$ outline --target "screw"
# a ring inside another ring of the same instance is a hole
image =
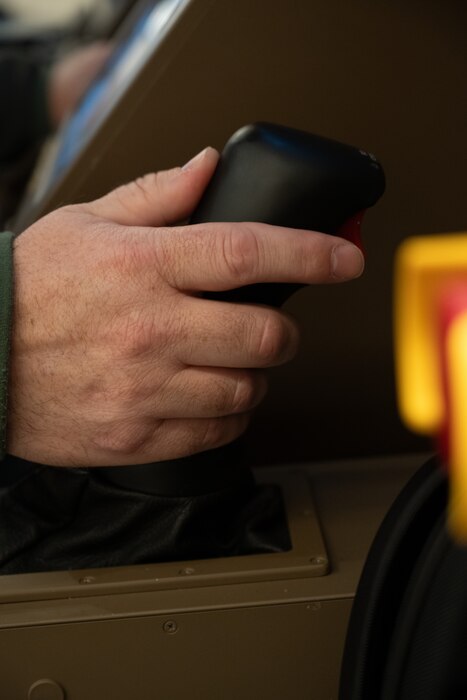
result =
[[[179,575],[192,575],[195,573],[195,569],[190,567],[185,567],[187,568],[184,568],[179,571]]]
[[[86,576],[80,579],[79,578],[79,583],[82,584],[90,584],[95,582],[95,578],[92,576]]]
[[[176,633],[178,630],[178,624],[173,620],[168,620],[163,623],[163,624],[162,628],[165,633],[172,634]]]
[[[323,566],[327,565],[327,559],[323,557],[319,556],[310,559],[310,563],[314,566]]]

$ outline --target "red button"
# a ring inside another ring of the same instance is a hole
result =
[[[357,246],[364,252],[361,236],[361,223],[366,210],[362,210],[346,221],[338,230],[336,235],[337,235],[353,243]]]
[[[444,395],[445,415],[445,419],[444,424],[440,431],[438,439],[438,447],[445,464],[449,464],[450,456],[450,445],[451,441],[450,428],[450,420],[451,404],[448,379],[448,371],[446,351],[446,338],[452,324],[460,314],[464,313],[467,309],[467,282],[461,277],[457,280],[453,274],[453,279],[445,284],[439,295],[439,305],[438,309],[439,319],[439,334],[441,367],[440,369],[442,389]]]

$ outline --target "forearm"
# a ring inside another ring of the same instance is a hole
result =
[[[7,410],[8,394],[8,379],[11,323],[13,290],[12,251],[13,234],[3,231],[0,235],[0,460],[4,457],[6,446]]]

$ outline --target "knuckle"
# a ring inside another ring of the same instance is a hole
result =
[[[251,372],[247,372],[239,376],[235,382],[233,396],[231,399],[231,413],[242,413],[251,409],[256,405],[262,393],[262,386],[257,377]]]
[[[150,211],[154,211],[161,225],[168,225],[170,217],[164,205],[164,192],[167,188],[169,171],[159,171],[157,172],[149,173],[135,180],[132,184],[134,194],[135,208],[141,209],[141,202],[145,203]]]
[[[180,236],[173,230],[160,228],[155,251],[156,258],[155,263],[159,272],[163,277],[172,287],[176,287],[179,280],[183,279],[183,273],[187,264],[193,264],[191,245],[193,241],[196,247],[196,234],[191,231],[186,226],[185,236]]]
[[[173,306],[168,305],[164,313],[159,315],[153,314],[145,308],[124,310],[119,310],[117,318],[110,322],[110,326],[105,339],[109,353],[116,362],[123,361],[129,370],[128,362],[137,361],[147,358],[151,353],[155,352],[160,360],[169,348],[173,352],[181,340],[185,338],[187,333],[185,329],[182,315],[174,312]]]
[[[154,200],[154,192],[160,191],[161,185],[161,173],[148,173],[125,185],[115,190],[115,194],[123,208],[129,211],[129,214],[136,213],[140,210],[142,201],[151,204]]]
[[[130,423],[138,416],[137,405],[141,400],[141,390],[136,382],[125,377],[120,373],[113,373],[111,380],[107,377],[98,381],[90,382],[81,393],[80,398],[87,404],[89,418],[99,433],[104,433],[115,424],[126,421]]]
[[[258,239],[252,228],[243,224],[240,226],[233,226],[227,230],[222,239],[222,246],[221,255],[223,264],[232,278],[241,284],[244,279],[248,280],[255,275],[259,267],[260,255],[260,247]]]
[[[200,452],[222,446],[231,442],[241,435],[245,430],[248,424],[250,417],[250,413],[241,413],[241,414],[203,420],[203,428],[199,430],[197,436],[194,438],[195,444],[192,451]]]
[[[154,421],[150,419],[146,419],[137,422],[125,420],[117,421],[100,429],[95,436],[93,441],[95,446],[101,449],[123,457],[127,457],[133,454],[142,452],[151,441],[154,433],[155,428]]]
[[[220,418],[210,418],[203,421],[203,426],[198,435],[196,441],[196,451],[202,451],[216,447],[223,443],[224,429],[224,421]]]
[[[313,282],[316,281],[327,281],[333,277],[332,266],[332,252],[334,248],[324,235],[315,241],[314,254],[311,256],[303,257],[303,260],[308,260],[308,265],[306,270],[308,278]]]
[[[139,315],[131,314],[119,322],[113,334],[113,352],[117,359],[130,360],[134,360],[143,357],[149,353],[156,342],[160,348],[166,341],[166,335],[159,326],[156,334],[154,319],[147,319]]]
[[[109,267],[116,272],[119,277],[123,277],[127,280],[136,281],[139,274],[150,266],[152,267],[157,260],[157,250],[153,247],[147,244],[146,237],[142,235],[136,236],[122,236],[116,239],[109,254]]]
[[[157,189],[161,187],[161,178],[164,176],[162,171],[157,172],[151,172],[137,178],[132,184],[134,187],[136,192],[145,196],[149,197],[149,193],[152,193],[154,189]]]
[[[259,362],[259,366],[271,366],[285,362],[293,357],[298,347],[298,330],[296,325],[289,319],[279,312],[269,311],[266,316],[261,330],[258,337],[256,356]]]

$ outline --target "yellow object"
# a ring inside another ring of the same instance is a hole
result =
[[[450,498],[448,516],[448,527],[455,539],[467,545],[467,439],[466,435],[467,417],[467,309],[451,323],[446,338],[447,381],[450,400],[449,413],[450,417],[449,426],[450,446],[449,454]]]
[[[448,527],[451,534],[460,544],[467,545],[467,308],[460,307],[450,318],[445,318],[445,334],[441,333],[442,312],[446,314],[446,309],[440,308],[443,297],[460,282],[465,290],[467,283],[467,233],[407,239],[399,249],[396,261],[395,310],[396,368],[399,405],[401,416],[408,426],[418,432],[435,435],[447,429],[449,462],[450,492],[448,508]],[[445,373],[445,385],[443,385],[443,368]]]
[[[467,281],[467,233],[409,238],[401,245],[396,259],[395,302],[396,376],[400,414],[405,422],[412,430],[425,434],[436,434],[440,429],[446,414],[442,389],[439,328],[439,305],[440,295],[447,285],[458,280]]]

